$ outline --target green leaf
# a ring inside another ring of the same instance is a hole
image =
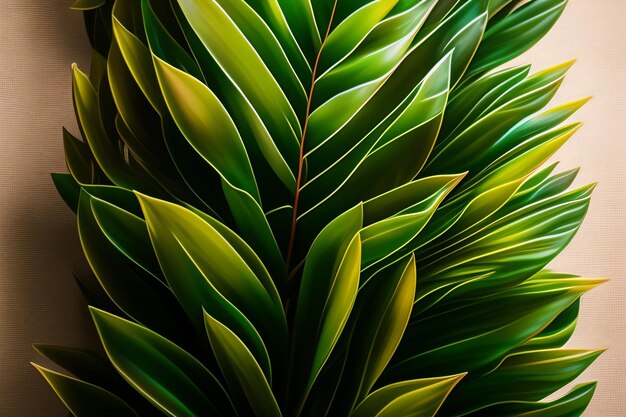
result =
[[[507,133],[500,141],[507,142],[508,137],[515,136],[515,143],[522,143],[524,140],[534,136],[540,132],[550,130],[566,120],[591,99],[588,97],[560,105],[543,112],[525,120]]]
[[[80,198],[78,212],[78,227],[81,243],[87,259],[99,282],[113,302],[123,311],[135,320],[168,335],[179,335],[184,328],[179,321],[179,309],[171,291],[160,281],[153,276],[135,268],[132,262],[106,237],[95,218],[92,205],[94,198],[83,188]]]
[[[460,199],[454,200],[443,206],[433,224],[433,229],[429,230],[430,235],[419,244],[422,245],[426,242],[432,244],[425,251],[432,253],[447,244],[451,245],[464,239],[484,227],[491,218],[491,216],[512,200],[527,178],[521,178],[493,188],[479,194],[467,203]],[[437,234],[435,242],[428,241],[434,234]]]
[[[259,279],[262,282],[271,282],[273,279],[271,275],[257,253],[249,246],[247,242],[221,222],[214,218],[199,210],[191,208],[191,210],[199,216],[216,230],[235,250]]]
[[[179,130],[174,121],[169,117],[163,119],[164,139],[168,150],[181,179],[198,199],[200,204],[193,204],[228,224],[232,224],[233,220],[223,193],[219,192],[222,180],[217,172],[191,145]]]
[[[151,106],[138,85],[122,55],[117,41],[113,41],[110,49],[107,62],[107,69],[110,91],[115,107],[114,113],[120,113],[115,116],[116,134],[121,137],[134,154],[141,159],[144,167],[149,165],[151,173],[168,172],[171,163],[163,147],[164,142],[161,130],[161,119],[159,115]]]
[[[522,54],[540,40],[552,27],[561,15],[567,4],[568,0],[533,0],[523,5],[487,29],[472,64],[469,74],[475,74],[490,70]]]
[[[110,363],[107,358],[98,353],[88,350],[51,345],[37,344],[33,346],[35,350],[44,356],[74,375],[80,380],[106,388],[117,385],[119,377]]]
[[[217,380],[202,364],[189,354],[171,342],[146,328],[97,309],[91,308],[91,313],[101,340],[108,356],[112,363],[125,380],[157,407],[168,415],[196,417],[210,413],[217,416],[229,416],[234,412],[228,396]]]
[[[576,233],[588,209],[591,187],[584,187],[581,189],[531,204],[518,211],[511,212],[490,224],[482,224],[465,239],[450,242],[449,246],[422,256],[421,276],[423,281],[417,299],[432,296],[431,292],[445,282],[450,286],[459,285],[455,289],[455,297],[476,295],[476,292],[496,291],[521,282],[543,268],[566,246]]]
[[[298,217],[300,236],[314,236],[318,231],[319,226],[360,201],[370,199],[408,182],[416,176],[425,162],[436,139],[447,97],[452,54],[448,54],[426,76],[405,108],[385,130],[377,135],[348,162],[352,166],[341,166],[342,160],[317,177],[306,183],[302,189],[303,211]],[[388,170],[390,160],[395,161],[395,170]],[[345,154],[350,159],[353,155]]]
[[[161,279],[161,270],[151,244],[145,220],[117,206],[99,198],[92,197],[91,206],[94,217],[100,228],[113,245],[133,262],[156,278]]]
[[[286,19],[286,7],[291,5],[289,2],[281,6],[282,0],[252,0],[245,3],[251,8],[263,19],[263,23],[254,27],[258,30],[260,25],[261,27],[267,25],[271,31],[272,36],[276,37],[286,56],[301,82],[305,85],[310,82],[312,70],[301,47],[297,42],[292,32]],[[308,9],[300,10],[299,17],[304,17]],[[225,6],[226,2],[221,1],[220,4]],[[295,28],[296,31],[301,28]]]
[[[235,126],[227,112],[213,92],[198,80],[154,56],[154,63],[159,81],[165,100],[175,122],[190,143],[206,161],[218,171],[222,177],[235,186],[248,192],[259,202],[259,196],[253,172],[245,149]]]
[[[596,388],[597,383],[585,383],[577,386],[564,396],[553,401],[537,402],[525,402],[521,401],[496,404],[467,416],[476,417],[487,415],[495,415],[503,417],[580,417],[583,413],[591,400]]]
[[[431,203],[433,197],[439,197],[439,191],[450,189],[464,178],[464,174],[456,175],[443,175],[417,179],[366,201],[363,203],[364,217],[364,223],[368,225],[392,216],[409,209],[414,209]]]
[[[519,88],[520,83],[527,79],[530,69],[530,65],[514,67],[488,73],[469,84],[460,86],[452,92],[447,107],[440,135],[442,141],[449,137],[455,132],[462,132],[474,123],[481,117],[487,114],[488,109],[494,109],[494,103],[512,89]]]
[[[131,10],[133,2],[115,2],[112,15],[113,27],[115,38],[126,63],[137,83],[155,110],[162,113],[166,107],[161,94],[154,67],[150,64],[152,60],[150,51],[124,24],[125,19],[132,19],[133,11]]]
[[[313,386],[306,403],[301,413],[302,417],[312,417],[334,415],[335,410],[331,408],[334,400],[343,408],[352,406],[346,401],[342,401],[348,393],[340,388],[340,381],[348,365],[349,351],[340,339],[337,350],[334,352]],[[349,323],[341,338],[345,338],[350,335]],[[336,395],[341,392],[341,396]]]
[[[426,75],[419,91],[415,96],[397,122],[398,127],[389,131],[389,137],[384,137],[377,142],[377,147],[381,147],[388,142],[414,130],[434,117],[443,110],[447,99],[447,90],[449,86],[451,55],[450,53]],[[379,89],[391,74],[384,77],[370,81],[352,89],[347,90],[333,97],[312,112],[309,121],[311,131],[328,139],[336,132],[353,119]],[[421,133],[426,136],[424,147],[429,151],[428,139],[434,139],[439,126],[437,123],[434,134]],[[314,150],[325,143],[326,139],[320,143],[315,136],[307,141],[314,142],[308,146]],[[418,157],[416,170],[422,168]],[[408,138],[414,138],[418,133],[414,132]],[[416,120],[410,119],[417,116]]]
[[[204,316],[206,328],[212,348],[221,369],[231,390],[235,396],[248,402],[249,407],[243,407],[237,402],[237,408],[250,411],[258,417],[280,417],[281,413],[268,382],[261,368],[248,348],[230,329],[205,312]]]
[[[528,138],[512,132],[516,130],[515,126],[533,113],[545,106],[554,95],[561,83],[565,74],[562,68],[569,68],[569,63],[562,66],[558,66],[552,69],[554,73],[560,75],[552,79],[548,78],[543,82],[522,93],[526,84],[531,84],[539,75],[531,78],[515,87],[520,93],[499,106],[494,110],[488,111],[464,130],[458,130],[437,144],[437,148],[429,162],[426,173],[447,172],[452,169],[468,170],[473,173],[477,173],[494,160]],[[460,157],[461,153],[465,158]]]
[[[273,170],[268,177],[276,175],[288,190],[280,190],[287,194],[294,192],[296,181],[293,171],[298,157],[299,150],[297,146],[290,145],[287,150],[281,148],[279,140],[284,137],[284,132],[277,131],[272,125],[264,121],[235,83],[224,72],[206,48],[193,29],[188,23],[182,11],[176,8],[177,19],[181,24],[187,41],[202,70],[209,87],[219,98],[222,103],[228,110],[236,125],[250,155],[255,170],[259,170],[265,163]],[[274,198],[281,193],[275,187],[272,192]],[[257,176],[263,172],[256,172]]]
[[[74,0],[73,4],[70,7],[71,9],[76,10],[80,10],[82,11],[95,9],[99,7],[100,7],[106,3],[106,0]]]
[[[300,124],[292,106],[279,85],[250,43],[217,1],[179,0],[179,5],[192,28],[218,64],[237,86],[267,126],[283,155],[287,155],[287,161],[290,166],[296,161],[298,145],[298,138],[301,132]],[[249,72],[248,68],[255,68]]]
[[[61,374],[32,363],[32,364],[41,374],[51,386],[59,397],[75,417],[103,417],[115,415],[121,417],[137,417],[138,415],[131,407],[118,397],[103,389],[95,385],[81,381],[81,380]]]
[[[326,40],[323,47],[318,65],[319,69],[323,71],[344,58],[358,46],[374,28],[389,12],[398,2],[398,0],[375,0],[365,4],[342,21],[334,28]]]
[[[524,351],[546,349],[551,349],[563,347],[570,339],[573,334],[576,327],[580,308],[580,299],[564,311],[545,329],[515,351]]]
[[[348,326],[354,327],[351,331],[347,356],[348,361],[341,375],[341,384],[338,389],[342,396],[336,398],[332,414],[345,415],[357,404],[365,398],[389,362],[402,338],[412,310],[416,284],[415,258],[411,256],[409,260],[403,259],[379,272],[360,289],[355,307]]]
[[[359,276],[361,257],[361,241],[358,233],[362,225],[362,206],[358,205],[340,216],[325,227],[312,245],[305,264],[303,274],[293,333],[292,343],[294,350],[292,361],[292,371],[290,388],[295,391],[292,398],[299,396],[294,400],[303,402],[320,371],[333,349],[346,323],[355,300],[359,283]]]
[[[490,19],[496,14],[510,3],[515,3],[515,1],[513,0],[490,0],[489,3],[489,15]]]
[[[321,74],[315,82],[315,93],[313,97],[313,104],[318,105],[343,91],[379,78],[387,74],[397,65],[409,48],[411,43],[419,31],[427,16],[434,2],[433,0],[418,1],[406,11],[386,18],[374,27],[357,47],[347,56],[336,62],[329,62],[330,68]],[[319,58],[324,59],[324,54]]]
[[[265,348],[265,344],[277,366],[283,359],[286,340],[286,324],[281,302],[273,283],[267,275],[256,276],[253,271],[226,239],[212,226],[193,212],[177,205],[158,200],[142,195],[137,195],[143,208],[153,246],[170,287],[180,301],[198,331],[204,329],[203,308],[235,331],[253,353],[271,381],[270,363]]]
[[[76,138],[63,127],[63,140],[66,163],[70,172],[77,182],[86,183],[94,182],[96,177],[96,167],[93,160],[93,154],[86,143]]]
[[[141,6],[143,21],[150,51],[160,59],[198,79],[202,79],[202,74],[201,70],[196,62],[178,42],[168,32],[159,19],[152,7],[149,0],[141,0]]]
[[[127,316],[123,311],[116,306],[102,287],[102,286],[94,276],[84,275],[78,275],[73,273],[73,278],[86,301],[87,304],[121,316]]]
[[[601,350],[594,351],[555,349],[523,352],[510,355],[494,370],[483,376],[462,382],[455,391],[455,395],[446,404],[446,411],[454,415],[465,414],[482,409],[492,404],[516,401],[539,401],[566,385],[580,375],[602,352]]]
[[[443,402],[455,385],[463,378],[464,374],[454,376],[406,381],[386,386],[369,395],[350,415],[350,417],[392,417],[396,416],[419,417],[434,417]]]
[[[80,193],[80,186],[70,174],[53,173],[51,176],[54,184],[57,190],[63,199],[70,208],[75,212],[76,212],[78,208],[78,204]]]
[[[316,53],[319,49],[322,42],[320,32],[317,27],[311,0],[276,0],[270,2],[268,6],[274,10],[282,9],[282,13],[287,24],[288,28],[283,29],[284,26],[281,21],[280,32],[284,32],[289,31],[295,39],[307,60],[312,66],[315,59]],[[257,3],[263,4],[265,2],[253,1]]]
[[[116,371],[107,357],[99,352],[83,349],[52,345],[35,344],[33,346],[36,351],[63,368],[84,383],[92,384],[107,391],[123,400],[138,414],[152,416],[157,410],[125,381]]]
[[[423,40],[409,50],[393,72],[366,102],[339,130],[333,131],[328,123],[322,125],[320,120],[320,129],[309,128],[305,145],[305,154],[310,172],[315,175],[327,168],[328,162],[337,160],[353,146],[355,138],[364,137],[388,116],[389,110],[394,108],[412,94],[421,79],[432,70],[434,63],[453,51],[450,86],[455,85],[469,62],[477,46],[485,26],[486,14],[478,1],[465,2],[465,7],[431,33]],[[469,23],[462,18],[471,17]]]
[[[369,325],[366,327],[374,327],[375,331],[372,339],[363,337],[362,341],[371,340],[371,346],[369,350],[368,359],[360,388],[359,400],[364,398],[389,362],[403,335],[411,313],[416,284],[416,273],[415,258],[411,257],[408,263],[400,273],[395,272],[392,280],[388,277],[386,283],[372,282],[367,290],[372,294],[372,299],[377,298],[377,304],[372,304],[372,309],[367,313]],[[352,340],[358,340],[359,330],[358,327]],[[370,325],[374,323],[379,323],[376,327]],[[366,321],[362,320],[364,326]]]
[[[585,292],[600,284],[602,280],[592,280],[573,276],[565,277],[542,272],[520,285],[502,292],[490,294],[431,315],[425,315],[412,319],[392,364],[385,373],[385,380],[410,377],[411,375],[438,372],[470,371],[496,365],[513,349],[534,337]],[[441,332],[441,323],[445,323],[447,331]]]
[[[242,0],[217,0],[220,6],[233,22],[261,59],[284,93],[296,113],[300,114],[305,111],[307,100],[307,91],[303,85],[310,82],[311,73],[309,69],[302,66],[301,61],[297,58],[296,62],[303,77],[299,78],[294,68],[275,35],[259,15],[254,10],[251,4],[256,3]],[[264,1],[266,8],[277,7],[268,1]],[[273,14],[279,14],[281,11],[274,9]]]
[[[107,59],[94,49],[92,51],[89,69],[89,78],[97,90],[101,88],[101,84],[106,77],[107,65]]]
[[[378,140],[348,182],[352,186],[363,186],[364,180],[368,177],[368,191],[365,196],[370,198],[401,185],[412,179],[418,174],[426,160],[435,142],[441,121],[441,115],[444,111],[450,86],[450,75],[452,54],[447,54],[424,78],[417,93],[402,112]],[[395,165],[392,175],[383,175],[384,169],[392,159]],[[419,152],[411,152],[412,149],[419,149]],[[376,178],[375,171],[380,178]]]
[[[118,185],[127,188],[134,188],[143,183],[139,176],[133,175],[132,170],[124,161],[117,148],[107,136],[99,112],[99,106],[97,94],[86,75],[73,65],[73,93],[75,109],[86,140],[98,164],[109,178]]]
[[[408,208],[388,218],[365,227],[361,233],[363,250],[362,265],[364,269],[369,267],[376,263],[389,258],[393,258],[396,253],[401,250],[418,235],[433,215],[439,205],[453,188],[458,184],[462,177],[456,177],[424,199],[425,201]]]
[[[360,260],[360,239],[358,234],[352,241],[346,251],[345,256],[337,270],[323,313],[318,336],[318,347],[315,353],[310,381],[314,380],[318,372],[326,361],[339,337],[344,326],[347,321],[352,306],[356,297],[356,291],[358,284],[358,280]]]
[[[143,216],[140,205],[133,191],[117,186],[88,184],[82,184],[80,188],[90,195],[105,201],[118,207],[138,217],[142,217]]]
[[[283,268],[284,260],[270,226],[261,206],[255,201],[251,195],[233,186],[225,181],[222,181],[222,188],[227,201],[234,217],[239,233],[259,255],[268,267],[271,272],[277,285],[282,285],[284,278],[285,272]]]

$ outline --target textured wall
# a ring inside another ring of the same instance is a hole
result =
[[[65,416],[63,408],[47,386],[27,362],[37,358],[29,346],[33,342],[85,345],[93,341],[93,333],[69,271],[85,267],[76,235],[74,216],[57,195],[50,180],[49,172],[64,170],[61,137],[61,125],[76,131],[70,96],[70,63],[75,62],[87,70],[88,48],[80,14],[67,9],[69,1],[34,0],[20,1],[1,0],[0,35],[0,376],[0,417]],[[596,397],[586,415],[590,417],[626,417],[626,381],[620,373],[626,366],[626,259],[622,253],[626,236],[625,147],[623,138],[626,104],[626,3],[622,0],[571,0],[569,8],[550,36],[523,58],[523,62],[534,62],[537,69],[577,57],[578,61],[555,101],[560,103],[592,94],[596,96],[577,116],[588,123],[558,155],[563,169],[582,166],[579,184],[600,181],[587,221],[573,243],[553,266],[558,270],[603,277],[612,277],[613,281],[587,295],[584,300],[578,332],[571,345],[578,347],[611,347],[584,377],[601,381]]]
[[[582,376],[582,380],[600,380],[598,390],[585,416],[592,417],[626,417],[626,379],[622,376],[626,366],[626,257],[624,253],[626,237],[626,163],[626,139],[624,135],[626,118],[626,0],[571,0],[563,17],[551,33],[521,60],[533,63],[537,69],[574,58],[578,59],[554,101],[558,104],[590,95],[595,96],[574,118],[585,122],[585,126],[556,156],[563,170],[579,166],[581,170],[577,185],[598,181],[587,218],[574,241],[552,265],[553,269],[594,277],[607,277],[613,280],[584,296],[577,332],[570,344],[574,347],[594,348],[609,347],[608,351]]]
[[[77,346],[86,343],[91,334],[91,327],[81,305],[80,294],[73,282],[71,269],[84,267],[73,214],[56,194],[48,172],[65,170],[62,148],[61,126],[65,125],[76,131],[71,100],[70,63],[76,61],[85,69],[89,52],[80,14],[68,11],[68,1],[33,0],[23,1],[0,0],[0,170],[0,376],[0,417],[64,416],[63,407],[28,363],[37,358],[30,345],[34,342],[66,343]]]

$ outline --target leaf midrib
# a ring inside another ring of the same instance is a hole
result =
[[[326,32],[320,46],[312,71],[311,85],[309,91],[304,122],[300,144],[297,176],[293,208],[292,220],[290,228],[290,235],[288,245],[286,261],[286,274],[290,277],[290,267],[292,259],[295,240],[296,227],[298,214],[298,210],[299,196],[302,184],[302,178],[304,163],[304,156],[305,142],[309,119],[311,112],[312,101],[317,74],[317,71],[322,53],[327,40],[330,34],[337,6],[338,0],[335,0]]]

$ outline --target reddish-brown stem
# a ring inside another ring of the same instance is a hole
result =
[[[286,261],[286,273],[289,275],[293,253],[295,240],[296,227],[298,211],[299,195],[302,181],[302,177],[304,162],[304,157],[305,141],[312,101],[314,87],[317,75],[317,71],[321,55],[326,41],[330,33],[337,5],[337,1],[335,1],[331,14],[327,30],[320,46],[312,71],[312,79],[307,101],[306,111],[300,144],[300,148],[296,186],[294,199],[292,220],[289,240]]]

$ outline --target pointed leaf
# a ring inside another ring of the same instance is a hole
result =
[[[231,78],[267,126],[271,126],[271,131],[278,132],[273,138],[280,142],[279,149],[288,156],[298,145],[297,139],[301,131],[299,122],[293,108],[284,93],[255,50],[218,2],[214,0],[205,1],[193,0],[179,0],[180,5],[188,21],[206,48],[226,74]]]
[[[88,262],[106,293],[119,308],[135,320],[168,335],[179,334],[184,327],[178,322],[180,318],[177,304],[170,290],[160,281],[153,276],[135,267],[133,263],[106,237],[95,218],[92,205],[94,198],[83,188],[80,198],[78,212],[78,225],[80,240]]]
[[[513,349],[529,340],[543,329],[585,292],[600,284],[603,281],[572,277],[565,278],[542,272],[523,284],[506,291],[489,295],[430,316],[423,316],[409,324],[403,340],[394,359],[393,366],[389,367],[384,376],[396,378],[405,378],[417,373],[466,370],[470,371],[496,365]],[[446,323],[447,332],[441,332],[441,323]],[[462,360],[458,355],[463,351]]]
[[[478,417],[486,415],[496,415],[500,417],[580,417],[584,412],[592,398],[597,384],[595,383],[585,383],[577,386],[564,396],[553,401],[539,402],[512,402],[497,404],[471,414],[470,417]]]
[[[196,214],[180,206],[151,198],[143,195],[138,195],[143,208],[151,239],[156,253],[169,285],[175,293],[198,330],[204,329],[203,308],[229,326],[244,341],[269,375],[269,361],[264,342],[275,361],[280,361],[286,337],[286,324],[281,302],[273,283],[264,275],[257,277],[247,264],[224,237],[213,227]]]
[[[51,386],[66,406],[72,413],[75,417],[103,417],[115,415],[121,417],[137,417],[138,415],[132,408],[121,399],[107,391],[93,384],[87,383],[75,378],[63,375],[35,364],[33,365],[41,374]]]
[[[305,264],[294,326],[293,337],[294,354],[292,364],[292,385],[298,384],[291,388],[302,389],[304,393],[297,392],[305,398],[331,352],[345,325],[355,300],[359,282],[361,243],[358,233],[362,225],[362,208],[360,204],[333,221],[321,232],[312,245]]]
[[[457,185],[460,178],[457,177],[439,189],[434,191],[432,195],[426,198],[423,204],[411,207],[398,214],[373,224],[366,226],[361,233],[363,250],[362,265],[364,269],[375,263],[393,256],[417,236],[431,218],[438,206],[453,188]]]
[[[242,341],[228,328],[205,312],[204,317],[207,331],[212,348],[221,369],[232,392],[238,397],[249,403],[249,409],[258,417],[280,417],[281,413],[268,382],[255,358]]]
[[[476,379],[465,381],[455,391],[455,395],[446,405],[446,411],[455,414],[466,414],[470,412],[479,410],[491,404],[515,401],[538,401],[543,399],[575,379],[600,355],[602,351],[590,351],[558,349],[523,352],[510,355],[493,371]]]
[[[59,193],[68,206],[75,212],[76,212],[78,208],[78,204],[80,193],[80,186],[70,174],[53,173],[51,175],[53,182]]]
[[[353,315],[356,324],[350,339],[349,363],[343,372],[341,386],[342,397],[337,402],[341,408],[343,402],[350,407],[360,403],[367,395],[391,359],[403,335],[409,320],[413,304],[416,282],[415,258],[411,256],[408,261],[402,260],[381,271],[371,279],[360,289],[356,307]]]
[[[91,10],[100,7],[106,3],[106,0],[74,0],[73,4],[71,5],[71,9],[76,10]]]
[[[253,173],[243,144],[235,126],[226,110],[210,89],[193,77],[154,57],[154,63],[159,81],[168,107],[174,120],[191,145],[228,181],[235,186],[247,191],[258,201],[259,197]]]
[[[140,188],[144,185],[139,176],[133,174],[132,170],[125,162],[117,147],[107,136],[99,114],[99,107],[97,94],[86,75],[73,65],[73,92],[75,109],[86,139],[98,164],[107,176],[116,184],[126,188]]]
[[[443,402],[450,392],[465,374],[447,377],[405,381],[383,387],[371,394],[351,413],[349,417],[392,417],[396,416],[419,417],[434,417]]]
[[[47,358],[60,366],[84,382],[88,382],[104,388],[108,388],[114,386],[118,383],[119,376],[106,357],[94,351],[61,346],[37,344],[33,346],[35,350]]]
[[[141,40],[126,27],[123,22],[127,19],[132,17],[133,11],[128,8],[132,7],[130,2],[115,2],[112,15],[113,29],[117,43],[130,71],[148,100],[157,111],[161,112],[165,110],[165,104],[161,95],[154,68],[150,63],[152,62],[150,51],[141,41]]]
[[[233,414],[232,406],[226,393],[217,380],[202,364],[189,354],[171,342],[148,329],[92,307],[91,312],[102,343],[110,360],[124,379],[164,413],[175,416],[195,417],[209,413],[213,415],[226,417]]]
[[[355,11],[338,25],[330,34],[326,40],[324,46],[320,59],[319,68],[323,70],[329,67],[343,58],[361,43],[361,42],[367,35],[387,14],[398,2],[398,0],[373,0]]]
[[[470,74],[483,72],[496,67],[518,56],[526,51],[541,39],[552,27],[561,15],[567,4],[567,0],[534,0],[524,4],[509,15],[503,18],[485,32],[483,40],[470,69]]]

